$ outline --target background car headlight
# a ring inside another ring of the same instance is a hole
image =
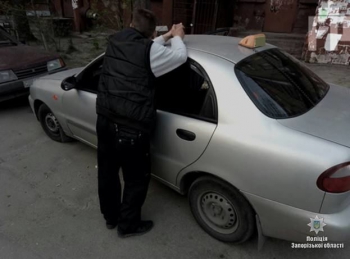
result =
[[[60,68],[65,66],[65,65],[62,59],[59,58],[59,59],[54,60],[47,62],[47,68],[49,72]]]
[[[12,70],[6,70],[4,71],[0,71],[0,83],[2,83],[15,80],[19,79],[17,77]]]

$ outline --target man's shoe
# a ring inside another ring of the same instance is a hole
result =
[[[117,224],[112,222],[106,221],[106,225],[107,229],[111,229],[109,230],[116,228]]]
[[[141,221],[138,226],[134,231],[123,231],[118,228],[118,236],[122,238],[124,238],[133,236],[137,236],[142,235],[150,231],[153,227],[153,221]]]

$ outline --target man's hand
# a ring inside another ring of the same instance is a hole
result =
[[[172,29],[173,31],[172,35],[173,37],[177,36],[181,37],[183,39],[185,35],[184,29],[184,25],[183,27],[182,23],[178,24],[176,24],[174,28],[174,25]]]
[[[172,30],[170,30],[166,33],[162,35],[164,39],[165,43],[166,42],[171,38],[173,37],[173,33],[175,29],[176,25],[173,25],[171,29]]]
[[[166,42],[170,39],[175,36],[178,36],[182,38],[183,39],[185,34],[184,29],[184,25],[183,27],[182,23],[178,23],[180,24],[176,24],[172,25],[172,28],[166,33],[162,35],[164,39],[165,43]]]

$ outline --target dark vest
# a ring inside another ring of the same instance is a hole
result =
[[[151,70],[150,63],[150,51],[153,41],[145,37],[139,32],[132,28],[127,28],[115,34],[111,38],[105,54],[103,67],[98,88],[98,92],[96,106],[97,114],[104,116],[113,122],[135,129],[150,133],[154,127],[156,115],[154,100],[154,80],[155,78]]]

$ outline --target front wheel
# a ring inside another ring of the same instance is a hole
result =
[[[201,177],[192,184],[189,191],[189,200],[192,213],[199,224],[208,234],[221,241],[235,243],[242,243],[248,240],[253,235],[255,228],[255,218],[253,209],[244,197],[233,187],[222,181],[212,177]]]
[[[38,114],[39,120],[43,129],[48,136],[53,140],[57,141],[58,142],[67,142],[73,140],[65,134],[62,129],[57,119],[53,113],[49,108],[47,105],[43,104],[39,107]]]

